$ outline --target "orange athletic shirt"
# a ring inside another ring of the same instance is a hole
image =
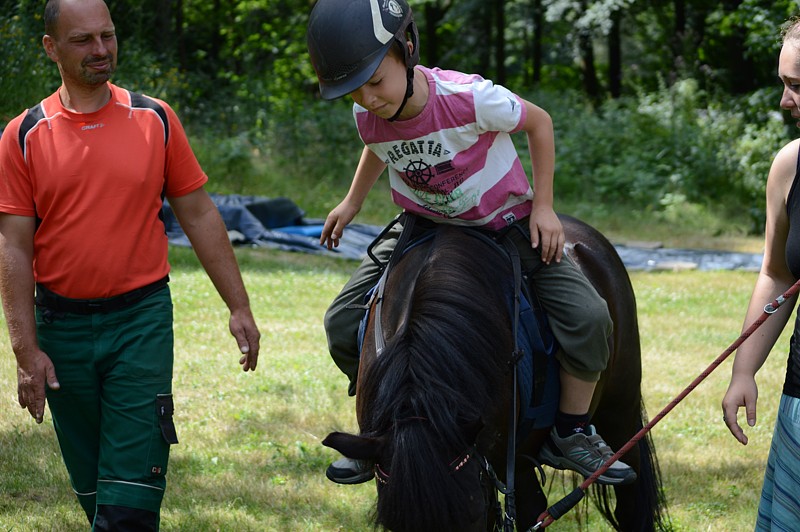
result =
[[[207,179],[193,153],[177,116],[165,102],[135,94],[109,83],[111,100],[95,113],[77,113],[64,109],[57,92],[10,122],[0,138],[0,212],[38,218],[34,239],[34,275],[36,282],[63,296],[73,298],[102,298],[120,294],[154,282],[169,273],[167,236],[161,217],[163,197],[179,197],[204,186]]]

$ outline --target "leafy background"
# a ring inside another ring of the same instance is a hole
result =
[[[479,73],[505,85],[552,113],[557,135],[556,198],[559,205],[599,221],[621,210],[658,221],[676,217],[697,219],[710,235],[760,233],[764,216],[764,181],[772,156],[783,143],[797,135],[795,125],[778,109],[781,87],[775,80],[780,25],[799,9],[795,0],[412,0],[420,35],[423,64]],[[313,0],[142,0],[109,0],[121,44],[117,83],[167,100],[179,111],[200,159],[211,176],[213,191],[292,196],[314,216],[323,216],[349,182],[359,152],[348,101],[321,102],[305,45],[305,28]],[[0,1],[0,125],[58,87],[57,71],[41,50],[43,0]],[[384,222],[386,206],[378,203],[374,212],[368,205],[365,216]],[[521,139],[520,154],[527,160],[527,151]]]

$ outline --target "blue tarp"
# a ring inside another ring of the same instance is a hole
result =
[[[381,226],[361,224],[349,224],[337,248],[330,250],[318,243],[324,220],[306,219],[304,211],[290,199],[240,195],[211,195],[212,199],[220,211],[234,245],[243,245],[334,256],[359,260],[364,257],[368,246],[381,230]],[[740,269],[758,272],[763,256],[759,254],[704,250],[676,249],[615,245],[616,249],[628,270],[643,270],[647,271],[679,269],[724,270]],[[171,245],[190,246],[189,242],[176,220],[169,203],[165,201],[163,211],[166,229]]]
[[[706,271],[719,270],[736,270],[759,271],[763,258],[763,254],[721,251],[716,250],[666,248],[648,248],[620,245],[614,245],[617,251],[626,267],[629,271],[638,270],[648,271],[669,270],[690,270],[694,269]]]
[[[218,195],[212,194],[211,197],[220,212],[233,244],[327,255],[359,260],[365,256],[368,245],[381,231],[382,227],[363,224],[350,224],[345,231],[338,247],[330,250],[318,243],[324,220],[307,219],[303,210],[288,198],[271,198],[259,196],[233,195]],[[189,241],[179,224],[168,202],[165,200],[163,208],[164,221],[170,244],[178,246],[190,246]]]

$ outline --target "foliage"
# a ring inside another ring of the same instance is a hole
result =
[[[658,91],[608,101],[596,112],[576,93],[558,95],[538,93],[530,98],[549,111],[553,117],[556,131],[556,195],[570,200],[599,206],[604,203],[632,205],[655,214],[677,209],[680,205],[695,205],[717,213],[735,216],[745,230],[753,232],[763,229],[765,182],[772,156],[787,140],[786,128],[780,114],[767,111],[778,98],[775,90],[765,90],[744,98],[728,100],[725,104],[707,100],[707,96],[694,80],[683,80],[670,86],[664,85]]]
[[[568,201],[598,205],[623,203],[655,215],[685,211],[732,212],[748,231],[763,228],[764,181],[773,153],[794,134],[775,111],[779,97],[774,82],[780,25],[797,7],[795,0],[744,0],[740,1],[686,0],[666,3],[653,0],[411,0],[420,32],[423,63],[504,78],[506,86],[540,104],[554,116],[557,136],[557,195]],[[219,191],[301,195],[312,209],[324,213],[345,190],[358,160],[360,147],[347,101],[321,102],[305,45],[305,24],[314,0],[186,0],[179,2],[109,0],[120,43],[120,61],[115,81],[124,86],[167,100],[179,113],[203,163]],[[6,59],[0,67],[0,121],[5,122],[58,86],[57,70],[41,51],[41,1],[0,1],[0,50]],[[622,96],[612,99],[606,96],[611,75],[608,37],[617,21],[623,45]],[[597,71],[596,93],[585,94],[586,59],[593,57]],[[578,50],[580,37],[589,35],[594,54]],[[541,45],[541,57],[534,54],[534,43]],[[497,14],[501,4],[506,17]]]
[[[0,76],[0,128],[4,127],[5,122],[48,95],[59,85],[58,71],[46,56],[41,45],[41,38],[43,25],[40,4],[34,1],[22,1],[11,5],[0,13],[0,54],[3,58]]]

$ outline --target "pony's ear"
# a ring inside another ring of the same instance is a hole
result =
[[[467,422],[462,423],[460,426],[465,439],[467,442],[474,443],[476,440],[478,435],[483,428],[484,424],[481,418],[477,418],[477,419]]]
[[[330,447],[338,451],[343,455],[349,458],[360,460],[369,460],[373,461],[378,458],[383,447],[383,439],[381,438],[360,436],[341,432],[332,432],[322,442],[323,445]]]

